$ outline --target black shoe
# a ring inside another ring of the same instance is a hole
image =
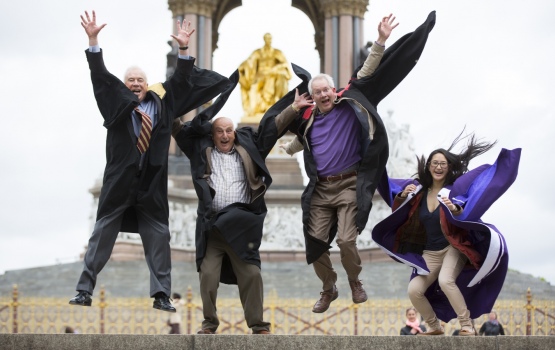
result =
[[[92,304],[92,300],[91,295],[89,292],[85,291],[79,291],[79,292],[74,298],[70,299],[69,304],[73,305],[88,306],[90,307]]]
[[[169,297],[162,293],[160,293],[155,296],[155,299],[153,303],[153,308],[158,309],[162,311],[165,311],[174,313],[177,311],[176,310],[172,305]]]

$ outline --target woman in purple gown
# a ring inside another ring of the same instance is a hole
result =
[[[435,149],[427,158],[419,157],[417,178],[406,180],[388,178],[385,174],[378,189],[386,202],[392,207],[393,213],[374,227],[372,234],[373,240],[396,261],[407,264],[414,269],[408,288],[409,299],[428,324],[428,331],[418,335],[444,335],[440,320],[447,322],[457,316],[461,327],[459,335],[475,335],[472,319],[490,311],[501,289],[507,271],[508,256],[504,238],[493,225],[483,223],[480,218],[487,209],[515,181],[521,150],[502,150],[495,164],[487,165],[468,171],[470,160],[490,150],[495,143],[480,142],[472,135],[467,137],[468,143],[462,152],[457,154],[452,151],[461,138],[459,134],[448,149]]]

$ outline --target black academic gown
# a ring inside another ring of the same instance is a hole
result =
[[[277,141],[278,137],[278,132],[275,121],[275,116],[263,118],[260,123],[257,131],[249,127],[243,127],[236,130],[235,145],[242,159],[251,191],[252,202],[247,204],[233,203],[214,214],[211,209],[214,191],[207,182],[207,150],[215,148],[211,136],[211,126],[210,119],[218,113],[237,84],[238,78],[237,70],[230,78],[232,82],[226,91],[222,93],[212,106],[203,111],[191,121],[185,123],[178,132],[174,132],[174,137],[178,145],[190,160],[192,179],[198,199],[196,234],[196,257],[197,271],[199,271],[206,251],[207,241],[207,236],[215,226],[232,248],[243,261],[261,267],[259,251],[263,232],[263,224],[267,211],[264,196],[266,191],[273,182],[265,163],[265,159]],[[237,279],[227,258],[222,265],[220,281],[227,284],[237,284]]]
[[[158,120],[152,132],[149,149],[146,153],[143,166],[139,169],[140,154],[136,146],[137,137],[134,133],[131,116],[132,111],[139,103],[137,96],[129,90],[121,80],[109,73],[104,64],[102,52],[92,53],[86,50],[95,97],[107,130],[106,149],[106,164],[97,212],[97,220],[111,213],[126,202],[130,193],[130,186],[139,178],[136,205],[141,205],[160,223],[168,225],[167,174],[168,153],[173,120],[202,105],[221,93],[229,83],[228,79],[215,72],[194,67],[194,59],[179,59],[176,71],[168,81],[154,86],[155,92],[149,90],[147,98],[155,99],[158,107]],[[130,206],[126,211],[121,227],[121,231],[130,232],[138,232],[138,226],[134,207]]]

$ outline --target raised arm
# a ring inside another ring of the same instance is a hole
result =
[[[177,29],[177,35],[171,34],[171,36],[178,44],[179,50],[179,54],[183,56],[188,56],[188,48],[189,42],[191,35],[195,32],[195,28],[191,29],[190,28],[191,21],[184,20],[181,22],[178,20],[176,25]]]
[[[383,17],[378,26],[378,31],[379,35],[377,40],[376,41],[377,45],[385,46],[386,41],[389,37],[391,33],[399,24],[400,23],[394,23],[396,18],[391,13],[389,16]]]
[[[81,24],[85,31],[89,39],[89,46],[94,46],[98,45],[98,33],[108,24],[97,25],[96,20],[96,15],[94,9],[92,12],[92,18],[86,10],[85,14],[80,16],[81,18]]]
[[[291,106],[292,109],[297,113],[304,108],[309,107],[313,105],[313,101],[311,96],[306,92],[299,96],[298,89],[295,89],[295,99]],[[285,150],[289,155],[293,155],[293,154],[303,150],[304,146],[296,136],[293,140],[287,143],[279,145],[279,147]],[[281,117],[282,117],[283,112],[277,116],[276,121],[280,133],[292,122],[290,120],[282,121]]]
[[[105,66],[103,59],[103,55],[100,49],[90,49],[98,45],[98,34],[107,24],[98,25],[96,21],[96,13],[92,10],[92,16],[86,11],[81,17],[81,25],[84,28],[89,40],[89,47],[85,52],[91,74],[91,80],[96,101],[102,116],[105,120],[104,125],[106,128],[110,128],[118,122],[122,118],[127,118],[133,109],[138,103],[138,99],[121,80],[109,72]]]
[[[372,104],[376,106],[403,80],[414,67],[419,60],[427,41],[428,35],[434,27],[436,18],[435,11],[431,11],[425,22],[421,25],[413,32],[405,35],[399,39],[385,50],[383,56],[379,65],[369,79],[358,79],[352,82],[353,86],[361,90]],[[387,28],[384,22],[384,28]],[[386,30],[383,34],[387,34]]]
[[[394,23],[395,18],[391,13],[389,16],[383,17],[378,26],[378,38],[375,42],[371,47],[370,52],[365,61],[362,67],[357,74],[357,79],[367,76],[371,75],[375,71],[379,64],[383,55],[385,48],[385,44],[391,33],[393,29],[397,27],[399,23]]]
[[[290,107],[291,108],[287,108],[278,115],[276,117],[275,122],[278,129],[278,134],[282,134],[288,126],[302,109],[313,105],[313,100],[311,96],[306,92],[300,95],[298,89],[295,89],[295,95],[294,100]]]
[[[310,95],[306,92],[300,95],[297,87],[295,91],[293,103],[281,111],[278,115],[274,115],[266,113],[259,124],[257,142],[258,148],[264,158],[266,157],[275,145],[278,139],[286,132],[289,125],[298,117],[301,110],[313,104],[313,101]],[[288,94],[293,92],[291,90]]]
[[[211,70],[198,68],[194,66],[195,58],[188,55],[188,48],[191,37],[195,30],[190,28],[190,21],[185,20],[176,22],[176,34],[171,34],[171,37],[176,41],[179,46],[179,55],[175,72],[167,81],[163,83],[163,89],[166,93],[165,97],[166,103],[170,105],[174,112],[172,116],[174,118],[181,116],[201,106],[217,96],[224,91],[229,83],[227,78]]]

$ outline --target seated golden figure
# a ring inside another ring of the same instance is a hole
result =
[[[265,46],[254,51],[239,67],[242,102],[245,114],[242,121],[247,122],[259,121],[261,116],[276,102],[288,92],[288,82],[292,76],[292,72],[289,64],[281,51],[271,47],[272,36],[267,32],[264,36]]]

